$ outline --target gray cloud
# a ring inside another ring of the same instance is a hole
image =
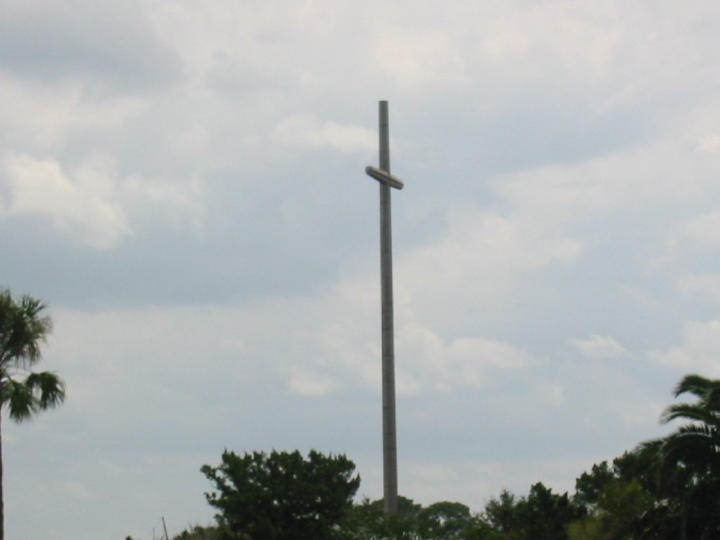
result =
[[[149,22],[136,2],[121,2],[98,4],[94,2],[64,2],[40,3],[11,1],[3,4],[3,16],[0,22],[0,59],[5,69],[21,76],[46,82],[74,80],[81,82],[88,92],[104,94],[120,91],[136,91],[164,87],[177,81],[181,72],[181,59],[172,49],[158,41]]]

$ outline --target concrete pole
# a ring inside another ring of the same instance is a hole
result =
[[[382,390],[384,509],[387,516],[397,513],[398,501],[397,468],[396,423],[394,361],[393,293],[392,274],[391,198],[390,186],[380,181],[379,187],[380,199],[380,250],[381,272],[381,330],[382,352]],[[379,101],[379,168],[390,173],[388,105],[387,101]]]

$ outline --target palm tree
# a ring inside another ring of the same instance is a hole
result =
[[[662,451],[665,460],[675,463],[680,462],[686,467],[702,477],[720,472],[720,380],[711,380],[699,375],[691,374],[684,377],[675,388],[675,398],[687,392],[694,395],[699,399],[694,403],[681,403],[668,406],[662,415],[661,422],[666,423],[676,419],[690,420],[690,422],[679,427],[677,431],[665,438]]]
[[[39,411],[54,407],[62,403],[65,397],[65,386],[62,380],[53,372],[29,372],[30,368],[40,360],[41,356],[40,346],[45,340],[51,329],[51,321],[49,317],[40,315],[45,306],[41,301],[24,294],[17,302],[13,299],[9,290],[0,291],[0,414],[4,406],[7,410],[9,417],[16,422],[27,420]],[[4,540],[4,510],[2,488],[2,469],[1,436],[0,431],[0,540]]]
[[[681,540],[687,537],[688,520],[692,511],[695,520],[700,527],[698,538],[716,537],[719,524],[715,516],[717,502],[720,495],[720,401],[720,380],[713,380],[694,374],[684,376],[675,389],[675,398],[687,392],[698,398],[695,403],[679,403],[668,406],[661,416],[661,422],[666,423],[678,419],[690,421],[663,439],[660,449],[663,465],[664,477],[670,477],[669,472],[674,470],[674,476],[685,480],[680,483],[684,485],[681,509]]]

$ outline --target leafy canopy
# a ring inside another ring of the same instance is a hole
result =
[[[320,540],[332,537],[333,530],[338,526],[352,505],[352,499],[361,482],[358,475],[353,476],[355,465],[343,455],[326,456],[312,449],[305,460],[298,450],[291,453],[273,451],[269,454],[262,452],[247,453],[242,456],[226,451],[222,455],[222,463],[216,467],[205,465],[200,469],[214,485],[216,491],[205,494],[209,503],[220,511],[215,517],[229,538],[252,538],[298,540],[312,538]]]

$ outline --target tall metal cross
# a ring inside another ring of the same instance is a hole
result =
[[[403,189],[403,182],[390,174],[388,106],[387,101],[379,101],[379,168],[366,166],[366,173],[380,183],[380,251],[381,273],[381,329],[382,351],[382,398],[383,444],[384,510],[387,516],[396,514],[398,506],[397,456],[395,400],[394,352],[392,261],[391,215],[391,197],[390,188]]]

